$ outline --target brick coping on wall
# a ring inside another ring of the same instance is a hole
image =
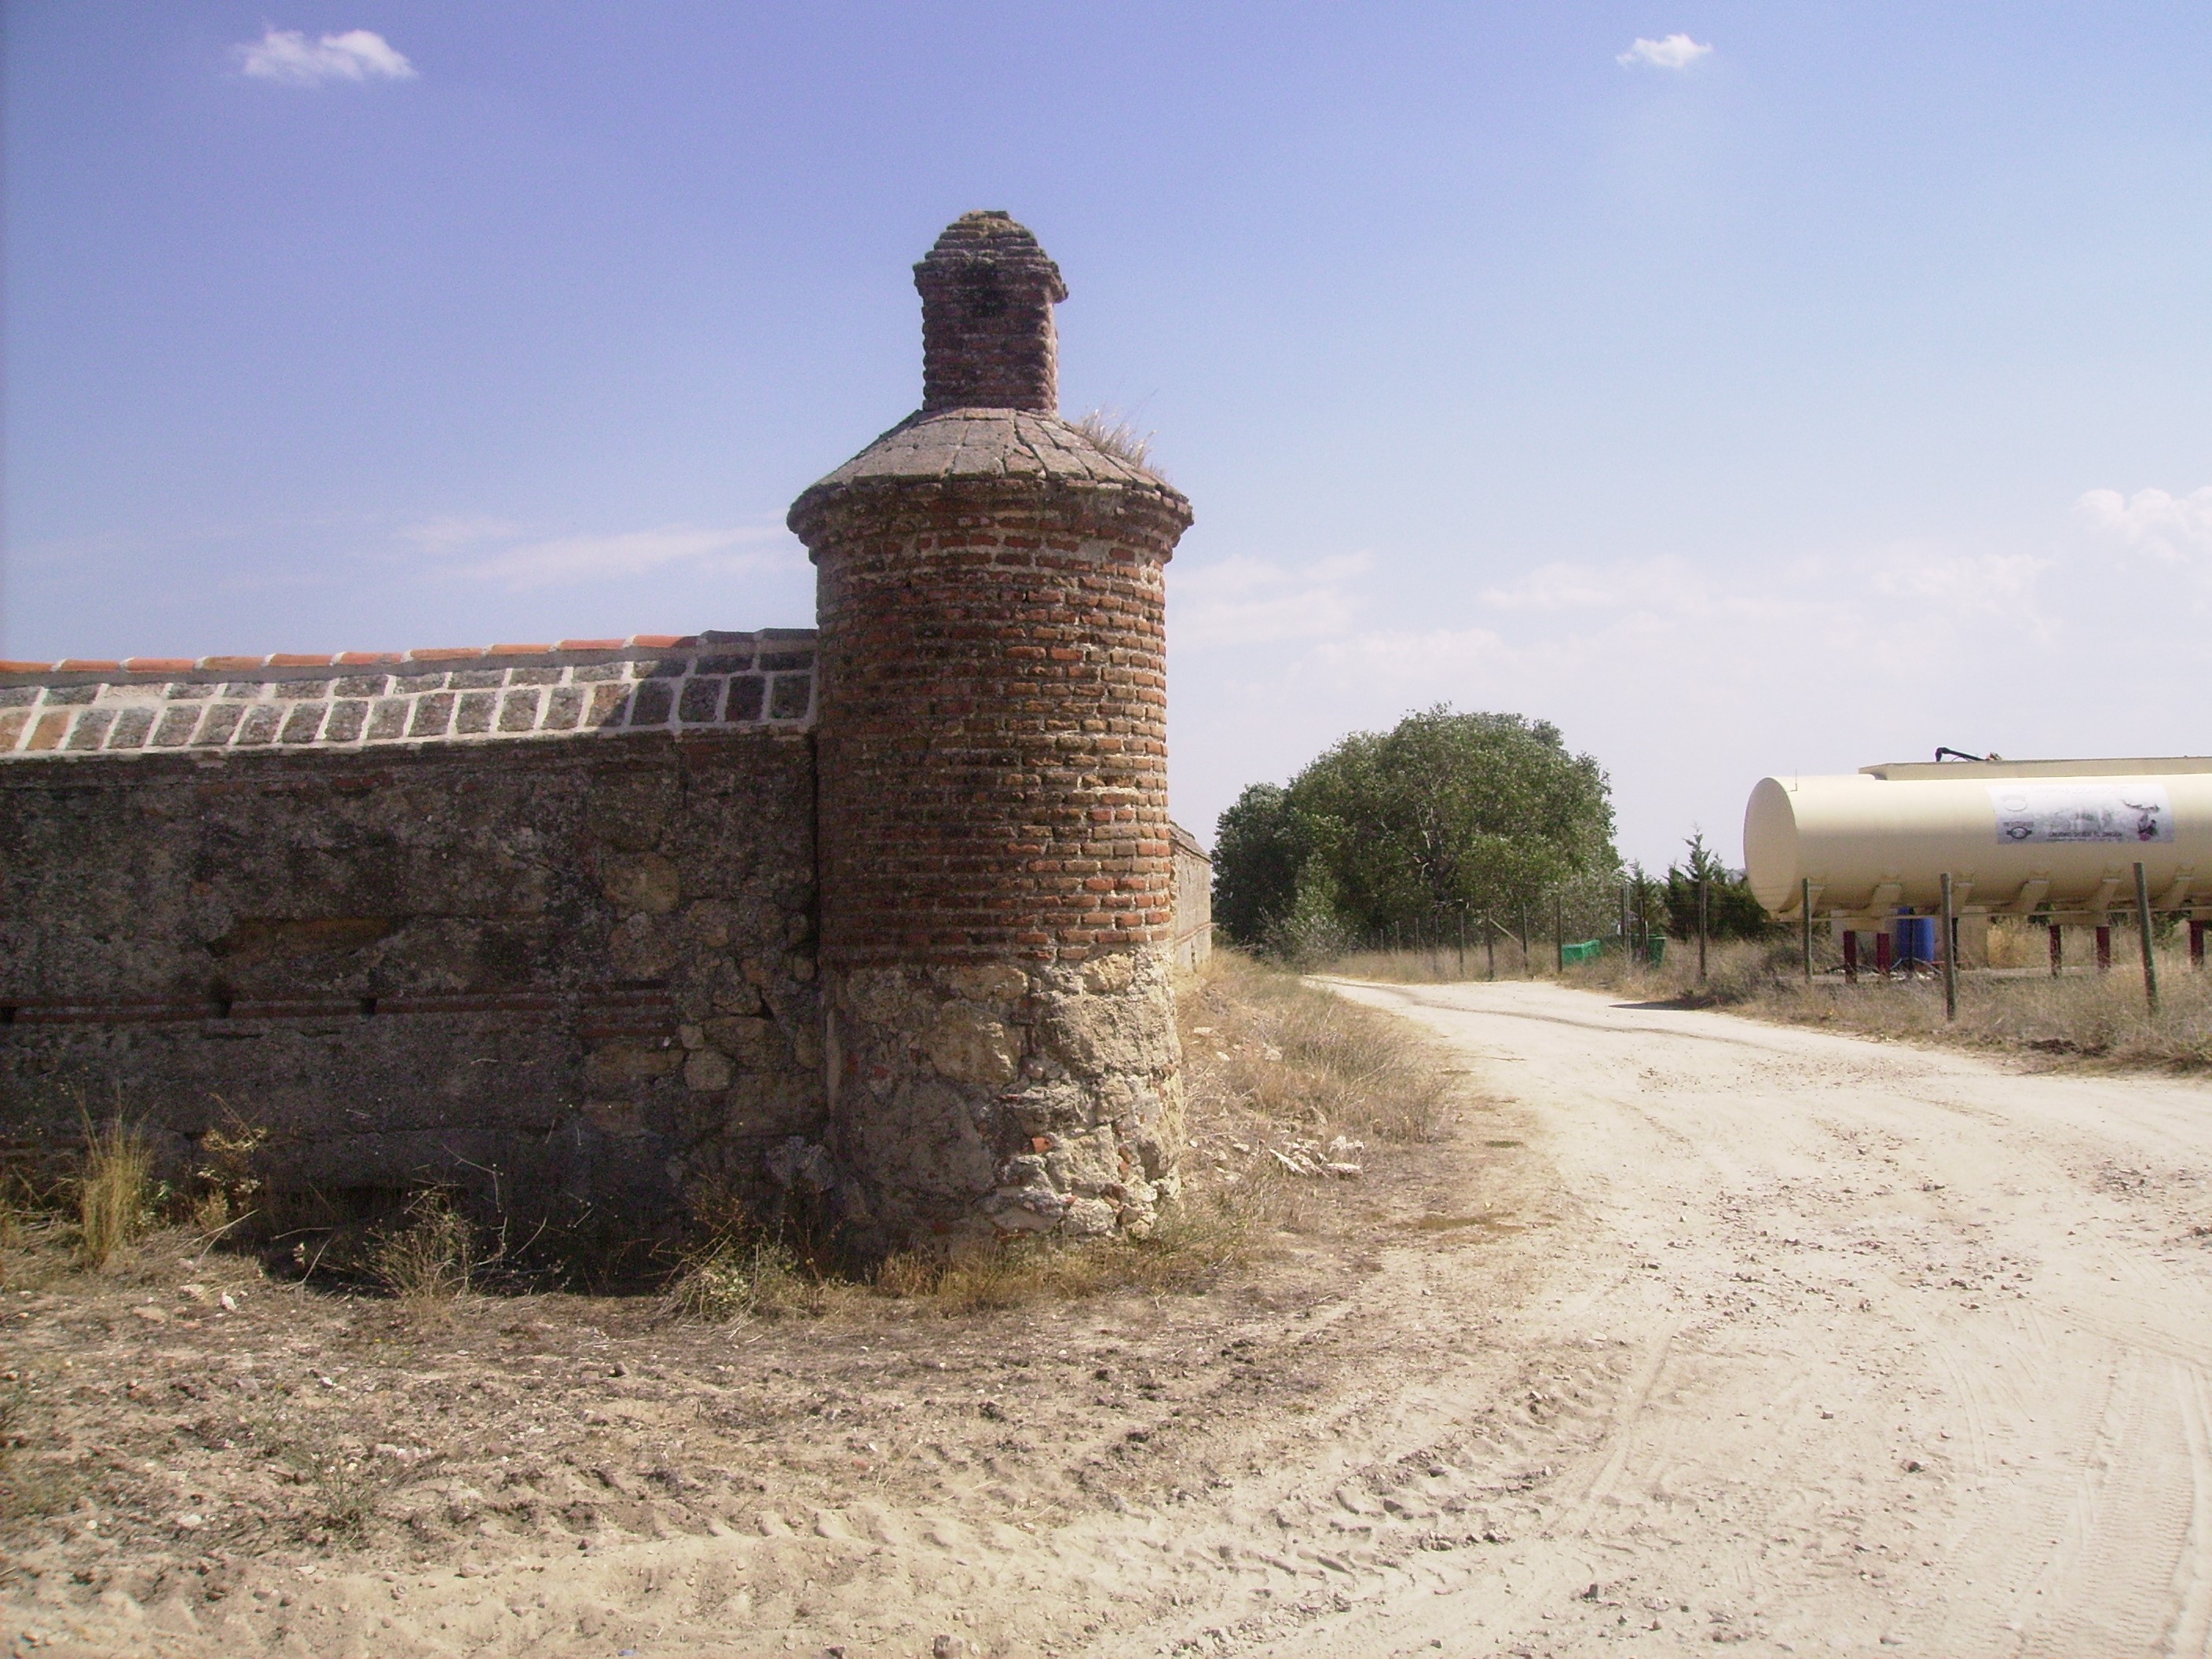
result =
[[[764,629],[376,653],[63,661],[56,663],[0,662],[0,762],[225,750],[360,749],[390,743],[462,744],[655,732],[811,727],[815,707],[816,630]]]

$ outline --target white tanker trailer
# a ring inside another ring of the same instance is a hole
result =
[[[2152,908],[2201,921],[2212,915],[2212,757],[2010,762],[1994,760],[1881,764],[1847,775],[1765,777],[1754,787],[1746,811],[1744,841],[1748,882],[1757,900],[1777,917],[1826,918],[1840,929],[1886,926],[1899,915],[1930,914],[1940,905],[1942,877],[1951,876],[1954,914],[2014,915],[2051,923],[2105,924],[2111,911],[2136,903],[2135,864],[2143,864]]]

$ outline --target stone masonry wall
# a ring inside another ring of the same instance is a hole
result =
[[[631,1237],[675,1218],[688,1194],[793,1177],[823,1132],[815,914],[811,635],[694,636],[370,659],[65,665],[4,684],[15,748],[0,764],[0,1125],[18,1156],[74,1143],[84,1113],[147,1121],[173,1167],[225,1125],[265,1130],[275,1186],[344,1215],[428,1182],[465,1186],[514,1214],[617,1219]],[[126,719],[154,741],[118,750]]]
[[[1174,962],[1178,971],[1192,971],[1210,957],[1212,946],[1212,860],[1188,830],[1178,824],[1170,824],[1174,850]]]

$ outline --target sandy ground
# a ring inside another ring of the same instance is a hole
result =
[[[1373,1161],[1368,1179],[1329,1186],[1307,1231],[1207,1295],[1105,1300],[953,1322],[864,1318],[702,1330],[557,1297],[465,1307],[440,1333],[402,1332],[377,1308],[256,1286],[225,1310],[213,1263],[173,1263],[100,1303],[33,1292],[8,1311],[6,1364],[50,1383],[75,1465],[105,1471],[0,1585],[5,1634],[19,1654],[604,1655],[1540,1655],[1863,1651],[2063,1656],[2206,1652],[2212,1623],[2212,1089],[2141,1079],[2027,1074],[1985,1061],[1524,984],[1345,988],[1421,1022],[1463,1054],[1474,1092],[1451,1142]],[[317,1531],[318,1514],[367,1504],[358,1535]]]

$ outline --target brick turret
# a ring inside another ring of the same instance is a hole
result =
[[[1028,231],[1001,213],[976,213],[954,222],[916,268],[926,333],[924,408],[799,497],[789,521],[818,564],[821,945],[829,1016],[826,1066],[847,1211],[890,1241],[928,1232],[1141,1231],[1174,1190],[1182,1085],[1169,985],[1172,855],[1166,796],[1164,567],[1192,516],[1187,500],[1158,477],[1058,419],[1053,305],[1066,295],[1058,270]]]
[[[948,228],[914,271],[923,304],[924,413],[962,408],[1012,409],[1052,415],[1058,411],[1056,343],[1052,307],[1068,295],[1058,269],[1028,230],[1002,211],[968,213]]]

